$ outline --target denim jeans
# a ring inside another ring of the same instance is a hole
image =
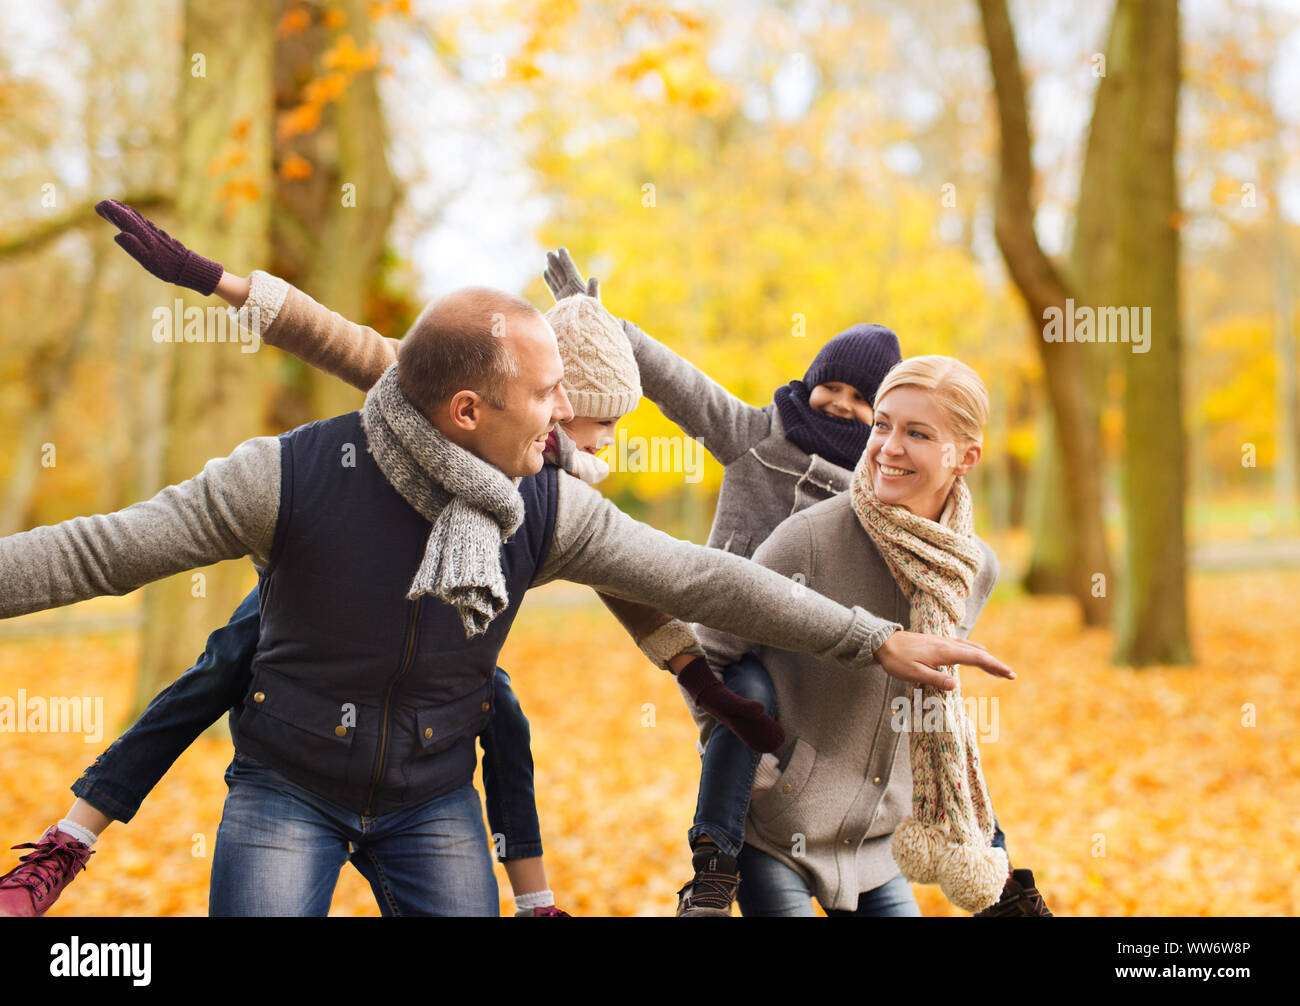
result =
[[[737,859],[742,878],[737,899],[743,917],[814,917],[810,888],[799,873],[777,859],[746,845]],[[825,909],[828,917],[920,917],[921,913],[908,883],[900,874],[878,887],[860,894],[856,909],[852,911]]]
[[[213,916],[327,916],[340,869],[349,859],[371,885],[383,916],[498,916],[498,890],[482,825],[482,807],[472,783],[412,807],[374,817],[355,813],[300,788],[256,760],[237,753],[224,776],[229,788],[213,855],[209,914]]]
[[[212,724],[243,699],[251,679],[251,663],[259,637],[260,610],[258,590],[254,589],[238,606],[226,625],[209,635],[205,651],[195,664],[154,698],[136,722],[110,745],[72,786],[72,791],[104,814],[125,822],[131,820],[142,802],[183,751]],[[498,667],[494,681],[495,713],[480,739],[484,749],[484,778],[489,818],[494,833],[504,835],[505,854],[510,858],[543,855],[533,789],[533,768],[529,740],[529,727],[504,671]]]
[[[735,857],[743,847],[745,826],[755,774],[761,755],[747,746],[722,724],[717,724],[711,732],[704,751],[695,820],[687,836],[692,844],[702,835],[708,835],[723,852]],[[741,697],[762,703],[768,715],[775,715],[775,693],[768,673],[754,654],[748,653],[722,671],[724,684]]]
[[[707,835],[724,852],[734,857],[738,855],[744,843],[745,824],[756,771],[761,755],[749,748],[726,727],[718,723],[711,733],[704,753],[695,819],[687,836],[692,844],[702,835]],[[768,715],[775,716],[775,694],[769,675],[754,653],[748,653],[723,670],[723,680],[727,687],[740,696],[762,703]],[[1005,849],[1005,836],[994,817],[993,846]]]

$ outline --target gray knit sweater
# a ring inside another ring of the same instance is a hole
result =
[[[862,675],[844,675],[825,659],[759,643],[753,632],[737,635],[702,627],[698,635],[716,669],[753,649],[773,679],[778,715],[788,739],[778,756],[782,773],[772,788],[755,793],[746,824],[745,842],[800,872],[824,909],[855,910],[859,894],[882,885],[899,872],[888,847],[893,830],[911,811],[912,784],[907,734],[892,729],[891,700],[910,696],[912,686],[888,676],[878,666]],[[910,606],[854,511],[847,493],[814,505],[782,522],[755,553],[754,561],[789,578],[801,573],[808,587],[847,605],[861,606],[904,625],[910,624]],[[981,540],[985,560],[976,579],[958,635],[967,638],[996,581],[999,566],[991,548]]]

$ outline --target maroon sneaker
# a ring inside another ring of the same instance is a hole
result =
[[[557,908],[559,907],[553,905],[542,907],[536,907],[530,910],[520,910],[516,912],[516,917],[573,917],[569,914]]]
[[[1015,869],[1007,880],[999,901],[988,908],[974,914],[974,918],[1015,917],[1054,917],[1046,905],[1042,896],[1036,887],[1032,871],[1027,869]]]
[[[85,869],[87,860],[94,854],[87,845],[51,825],[37,843],[26,843],[11,847],[15,849],[29,848],[35,850],[20,858],[20,865],[0,878],[0,917],[39,917],[44,915],[79,871]]]

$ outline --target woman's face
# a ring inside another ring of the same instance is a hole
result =
[[[866,447],[868,470],[876,496],[883,502],[903,506],[918,515],[937,522],[956,476],[966,474],[978,461],[982,451],[979,445],[960,446],[955,443],[943,409],[931,391],[913,386],[898,386],[877,400],[874,425]]]

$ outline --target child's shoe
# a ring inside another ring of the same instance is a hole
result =
[[[95,853],[86,845],[52,825],[37,843],[24,843],[11,848],[17,849],[30,848],[34,850],[21,858],[20,865],[0,878],[0,917],[39,917],[44,915],[79,871],[85,869],[88,858]]]
[[[678,891],[679,901],[676,912],[676,917],[731,917],[731,904],[736,896],[740,881],[735,858],[724,853],[711,841],[702,840],[694,847],[693,862],[695,873],[694,879]]]
[[[1008,878],[998,902],[974,915],[975,918],[1012,917],[1054,917],[1045,904],[1044,899],[1036,888],[1032,871],[1027,869],[1015,869]]]
[[[571,915],[559,909],[553,905],[542,907],[537,907],[530,909],[520,909],[516,911],[515,917],[571,917]]]

